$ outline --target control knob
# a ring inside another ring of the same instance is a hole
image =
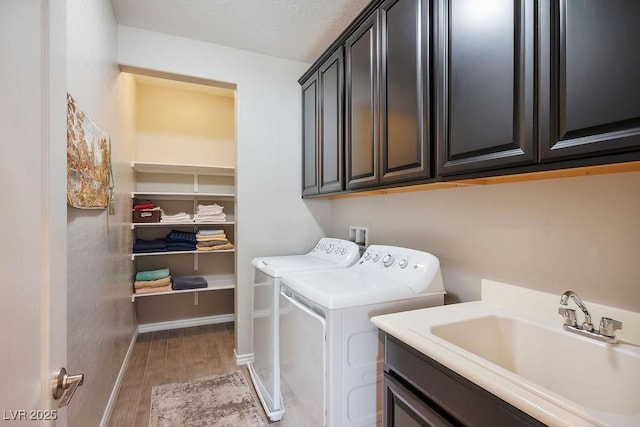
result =
[[[371,254],[370,252],[366,252],[364,255],[364,259],[367,260],[369,260],[371,258]]]
[[[326,249],[326,253],[330,253],[332,250],[334,245],[332,244],[328,244]]]
[[[408,260],[406,258],[402,258],[398,263],[401,268],[403,269],[407,267],[408,265]]]
[[[391,266],[393,264],[395,260],[395,256],[394,256],[390,254],[387,254],[384,256],[382,261],[384,266],[387,267]]]
[[[375,263],[376,262],[380,259],[380,254],[377,253],[373,255],[372,259]]]

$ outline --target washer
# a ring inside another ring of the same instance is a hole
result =
[[[374,315],[443,305],[445,291],[437,258],[429,253],[399,247],[372,245],[354,266],[326,271],[287,274],[281,278],[280,312],[280,336],[281,386],[286,414],[281,421],[282,426],[354,427],[382,425],[382,375],[383,349],[378,330],[369,320]]]
[[[300,255],[253,258],[252,264],[255,268],[253,302],[253,361],[248,364],[250,375],[260,401],[271,421],[278,421],[282,416],[283,412],[280,389],[279,346],[279,318],[278,309],[281,277],[285,274],[306,271],[317,271],[348,267],[358,261],[361,251],[356,243],[340,239],[322,238],[308,254]]]

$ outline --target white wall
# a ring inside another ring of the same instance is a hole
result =
[[[301,180],[301,125],[300,89],[297,80],[307,68],[308,64],[275,58],[208,43],[127,27],[119,26],[118,62],[125,66],[235,84],[237,89],[236,107],[237,133],[237,223],[236,352],[241,355],[252,352],[251,322],[253,269],[250,264],[252,258],[259,256],[307,252],[330,226],[331,201],[302,201],[300,196]]]
[[[132,81],[130,77],[120,76],[116,62],[117,40],[117,27],[110,0],[67,0],[67,90],[75,99],[77,106],[111,136],[113,173],[117,195],[117,215],[108,217],[106,210],[83,210],[67,208],[68,290],[68,370],[85,374],[84,384],[75,395],[69,409],[69,426],[99,425],[117,376],[135,329],[133,306],[130,300],[133,266],[126,251],[131,244],[131,231],[127,224],[130,220],[132,179],[130,163],[133,157],[131,138],[131,120],[133,116]]]
[[[369,226],[370,243],[406,246],[433,253],[440,259],[449,302],[477,300],[480,295],[480,279],[485,278],[558,294],[572,288],[584,299],[640,312],[640,173],[623,174],[560,179],[363,197],[334,200],[333,205],[333,235],[347,237],[349,225]]]

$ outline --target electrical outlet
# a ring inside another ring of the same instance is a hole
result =
[[[358,226],[349,226],[349,240],[350,240],[356,243],[360,246],[366,248],[369,244],[369,233],[368,227]]]

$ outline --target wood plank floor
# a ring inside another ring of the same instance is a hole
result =
[[[148,427],[149,423],[151,390],[153,386],[184,381],[202,377],[227,373],[241,368],[250,384],[247,368],[236,366],[234,354],[234,323],[226,323],[142,334],[138,336],[108,424],[113,427],[132,426]],[[280,423],[272,423],[272,427]],[[265,415],[263,420],[268,421]]]

